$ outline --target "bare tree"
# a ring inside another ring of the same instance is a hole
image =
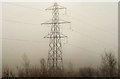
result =
[[[74,72],[73,65],[70,61],[68,64],[69,71],[68,69],[67,76],[69,77],[73,77],[74,76]]]
[[[24,62],[23,63],[24,68],[25,72],[25,75],[28,76],[29,76],[30,63],[28,58],[26,54],[24,52],[24,55],[22,57]]]
[[[103,56],[102,57],[101,67],[100,68],[101,76],[105,76],[110,77],[117,76],[117,61],[115,57],[111,51],[110,52],[106,52],[105,50],[105,55]]]
[[[83,67],[85,68],[80,68],[79,72],[79,76],[84,77],[96,77],[97,75],[96,69],[95,69],[91,67]]]
[[[46,76],[47,74],[47,67],[46,62],[44,58],[43,57],[40,61],[41,69],[41,74],[42,76]]]
[[[2,77],[14,77],[16,75],[12,73],[14,72],[7,66],[4,66],[2,70]]]

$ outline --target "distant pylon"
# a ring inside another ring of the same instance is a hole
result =
[[[62,20],[59,18],[59,10],[63,9],[67,9],[66,8],[61,6],[56,3],[54,3],[54,5],[46,9],[47,10],[52,10],[52,20],[47,21],[47,22],[41,24],[51,24],[51,29],[50,33],[46,36],[43,38],[49,38],[50,39],[49,48],[48,56],[47,67],[50,72],[52,72],[57,73],[55,72],[59,71],[63,70],[63,62],[62,53],[62,49],[61,38],[64,38],[68,36],[63,35],[60,31],[60,24],[69,23],[70,23],[70,22]]]

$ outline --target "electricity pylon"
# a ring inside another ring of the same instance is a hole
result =
[[[49,38],[50,39],[49,48],[48,56],[47,67],[50,72],[52,72],[56,73],[58,71],[63,70],[63,64],[62,51],[62,47],[61,38],[64,38],[68,36],[63,35],[60,31],[60,25],[66,23],[70,23],[70,22],[62,20],[59,18],[59,10],[63,9],[67,9],[65,7],[61,6],[56,3],[54,3],[54,5],[46,9],[47,10],[52,10],[52,20],[47,21],[47,22],[41,24],[51,24],[51,30],[49,34],[44,37],[45,38]]]

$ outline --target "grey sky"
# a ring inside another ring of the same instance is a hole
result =
[[[90,3],[86,2],[85,3],[81,2],[82,3],[78,2],[77,3],[73,2],[68,2],[64,3],[59,3],[59,5],[61,5],[67,8],[67,12],[65,16],[65,10],[61,10],[60,13],[60,18],[71,22],[71,24],[67,24],[61,25],[61,29],[62,33],[68,36],[68,44],[65,44],[64,43],[66,43],[67,39],[63,39],[63,54],[64,62],[64,63],[66,67],[69,62],[72,62],[75,67],[75,68],[87,66],[99,66],[100,62],[100,58],[102,54],[103,54],[105,49],[108,50],[112,50],[115,54],[116,58],[117,57],[118,51],[118,8],[117,3],[109,2],[104,3],[106,2],[101,3],[91,2]],[[47,59],[48,53],[48,49],[49,39],[44,39],[42,38],[50,32],[50,26],[48,25],[42,25],[40,24],[51,19],[51,11],[45,11],[44,9],[48,8],[50,6],[54,4],[52,3],[43,3],[39,2],[37,3],[33,2],[29,3],[28,2],[24,3],[3,3],[3,64],[7,64],[14,67],[17,65],[21,65],[22,61],[21,55],[22,57],[23,53],[27,54],[32,64],[39,64],[39,59],[43,58]]]

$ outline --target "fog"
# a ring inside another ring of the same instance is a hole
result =
[[[93,2],[84,2],[86,3],[80,2],[76,2],[78,3],[72,2],[61,3],[63,2],[59,3],[58,4],[67,8],[67,10],[61,10],[60,13],[60,18],[67,21],[72,22],[69,24],[64,24],[60,26],[62,34],[68,36],[68,39],[62,39],[62,47],[63,55],[64,67],[68,66],[70,62],[72,63],[75,69],[79,68],[80,67],[90,66],[95,67],[99,66],[100,62],[101,55],[103,54],[105,50],[112,51],[115,55],[117,58],[118,54],[118,5],[116,1],[116,3],[110,2],[99,3]],[[3,3],[2,8],[2,14],[3,19],[2,24],[3,22],[2,32],[3,36],[2,37],[2,48],[3,66],[8,65],[12,68],[16,68],[16,66],[20,66],[22,62],[22,58],[21,57],[25,52],[30,60],[31,64],[39,64],[41,58],[45,58],[47,61],[48,52],[49,48],[48,43],[49,45],[49,39],[42,38],[50,32],[50,25],[41,25],[41,23],[45,22],[51,19],[52,17],[52,12],[50,11],[46,11],[45,9],[54,4],[45,2],[44,3],[40,2],[35,2],[11,3],[5,2],[7,3]]]

